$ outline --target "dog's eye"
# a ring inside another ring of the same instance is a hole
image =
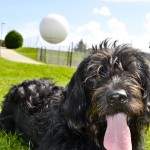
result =
[[[87,85],[85,86],[89,88],[87,89],[95,89],[97,86],[99,80],[98,77],[94,76],[89,78],[88,78],[85,83]]]
[[[99,73],[100,77],[104,77],[107,76],[108,69],[106,68],[108,67],[102,66],[99,68]]]

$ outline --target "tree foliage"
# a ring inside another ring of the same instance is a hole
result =
[[[11,49],[16,48],[22,47],[23,43],[23,38],[21,34],[14,30],[10,31],[5,37],[5,45],[6,47]]]
[[[85,52],[86,50],[86,45],[83,41],[82,38],[77,45],[74,50],[77,52]]]

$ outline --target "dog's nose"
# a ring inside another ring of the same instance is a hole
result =
[[[110,92],[107,96],[107,102],[109,105],[122,104],[126,103],[127,101],[127,95],[125,91],[123,90],[118,90],[120,91],[116,91]]]

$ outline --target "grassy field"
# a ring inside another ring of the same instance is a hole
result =
[[[7,93],[9,88],[14,84],[22,82],[24,80],[32,79],[47,78],[52,78],[54,82],[56,82],[57,85],[65,86],[69,81],[71,77],[75,70],[74,68],[65,67],[59,66],[54,66],[45,64],[43,65],[35,65],[31,64],[19,63],[8,61],[4,59],[0,58],[1,69],[0,74],[0,102],[4,101],[3,100],[4,95]],[[20,139],[15,135],[7,135],[2,131],[0,131],[0,150],[30,150],[29,146],[24,144],[22,140]],[[145,146],[145,150],[150,150],[150,133],[149,131],[145,138],[146,143]],[[28,53],[28,57],[33,58],[31,57],[36,55],[35,54],[34,50],[29,52]],[[25,52],[23,53],[27,53],[28,52]]]
[[[38,56],[38,50],[36,48],[26,47],[21,48],[23,47],[15,49],[15,51],[25,56],[32,58],[32,59],[37,60]]]
[[[71,60],[71,66],[77,66],[81,61],[87,54],[82,52],[77,52],[69,53],[66,51],[50,50],[43,51],[45,50],[43,50],[41,54],[42,56],[42,60],[40,61],[43,61],[49,64],[62,65],[66,66],[67,64],[69,67],[70,63],[70,58]],[[31,58],[35,60],[39,60],[38,55],[38,50],[35,48],[23,47],[25,48],[21,48],[15,49],[15,51],[23,55]]]

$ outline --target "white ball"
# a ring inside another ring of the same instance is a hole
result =
[[[61,42],[65,40],[68,34],[68,32],[69,26],[67,21],[63,16],[56,14],[51,14],[43,18],[40,24],[40,33],[43,39],[48,42],[54,44],[60,43]]]

